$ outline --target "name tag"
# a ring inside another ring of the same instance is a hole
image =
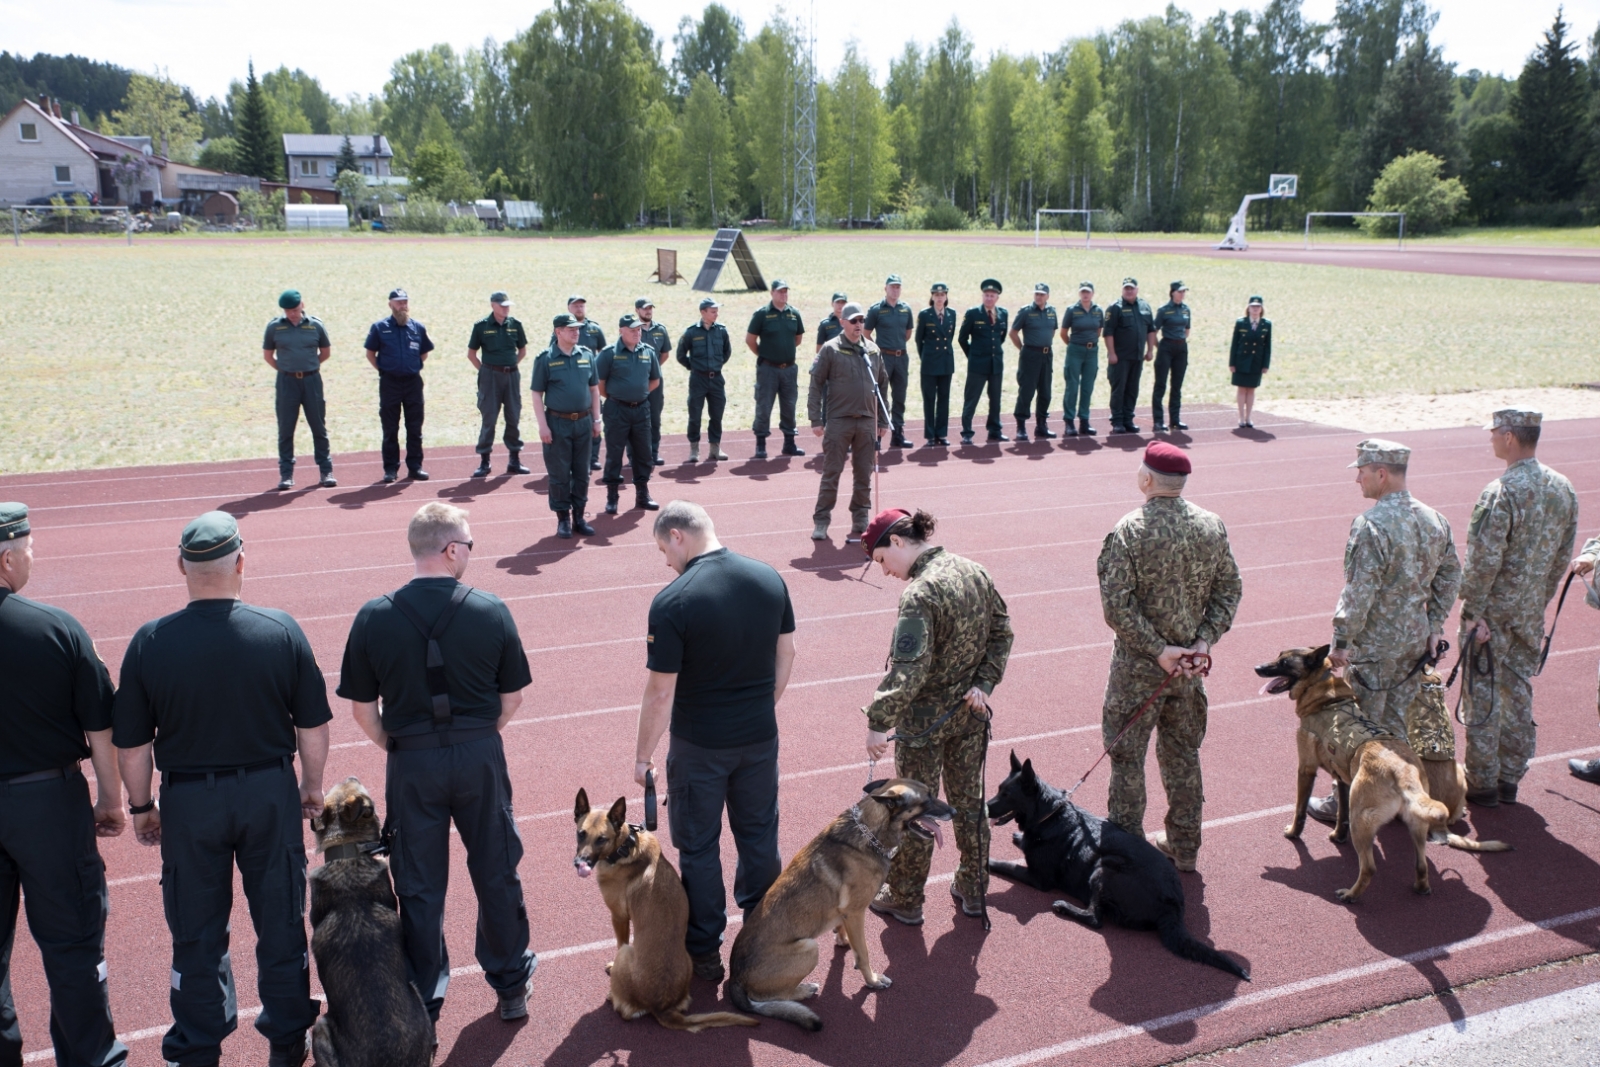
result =
[[[415,341],[409,342],[409,348],[413,350],[418,350],[420,346],[419,342]]]

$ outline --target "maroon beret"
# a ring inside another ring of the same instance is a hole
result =
[[[1150,443],[1145,450],[1143,464],[1151,470],[1162,473],[1176,475],[1189,475],[1192,470],[1191,462],[1186,452],[1169,442],[1156,440]]]
[[[874,550],[886,540],[890,528],[901,519],[910,517],[910,513],[903,509],[884,509],[875,516],[863,536],[862,544],[865,552],[870,558]]]

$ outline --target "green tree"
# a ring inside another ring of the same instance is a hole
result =
[[[898,175],[881,92],[873,82],[871,71],[852,42],[828,91],[830,134],[826,151],[819,163],[818,199],[823,214],[850,219],[872,218],[886,209]]]
[[[1374,211],[1405,212],[1406,233],[1427,233],[1442,230],[1454,221],[1467,204],[1468,194],[1460,178],[1442,178],[1443,159],[1426,152],[1412,152],[1391,161],[1375,181],[1367,210]],[[1398,224],[1394,219],[1363,219],[1363,227],[1370,232],[1393,233]]]
[[[1580,60],[1575,56],[1576,42],[1568,39],[1568,28],[1560,11],[1537,49],[1525,64],[1509,109],[1515,124],[1515,151],[1520,179],[1521,200],[1531,203],[1553,203],[1573,200],[1582,188],[1583,165],[1588,145],[1588,88]]]
[[[1460,127],[1455,112],[1457,93],[1453,66],[1445,63],[1439,50],[1430,48],[1427,35],[1417,35],[1399,61],[1388,70],[1361,135],[1358,173],[1368,183],[1393,159],[1412,152],[1427,152],[1453,166],[1461,157]]]
[[[411,188],[424,195],[443,201],[453,201],[459,204],[468,203],[477,198],[482,188],[476,177],[467,167],[460,150],[452,139],[442,141],[425,137],[413,151],[409,171]]]
[[[359,172],[360,168],[349,133],[345,132],[337,158],[335,170],[336,176],[345,172]]]
[[[1508,110],[1473,118],[1468,124],[1464,133],[1466,163],[1462,170],[1462,178],[1479,223],[1503,222],[1516,202],[1519,177],[1516,156],[1516,126]]]
[[[695,210],[696,221],[702,224],[716,225],[731,212],[730,196],[733,179],[732,138],[725,100],[710,76],[702,72],[694,78],[680,121],[682,134],[680,154],[684,186],[689,190]]]
[[[902,187],[913,187],[918,178],[918,141],[915,110],[923,76],[923,58],[915,43],[908,40],[900,57],[891,59],[884,95],[889,117],[889,134],[900,174]]]
[[[265,96],[255,75],[251,61],[240,104],[234,108],[237,148],[236,164],[240,173],[270,180],[279,179],[282,173],[281,141],[275,141],[269,122]]]
[[[1032,221],[1036,208],[1050,206],[1054,184],[1061,170],[1062,154],[1061,116],[1056,80],[1045,77],[1035,77],[1027,80],[1014,106],[1012,122],[1018,136],[1017,178],[1020,183],[1018,213],[1023,221]]]
[[[1090,209],[1094,208],[1094,189],[1106,172],[1111,159],[1112,137],[1103,96],[1102,65],[1099,52],[1092,41],[1080,40],[1071,47],[1064,71],[1066,85],[1062,107],[1062,153],[1068,208]],[[1108,205],[1112,198],[1102,196]]]
[[[744,42],[743,24],[740,19],[718,2],[707,5],[698,23],[687,15],[681,19],[673,41],[676,53],[671,68],[677,83],[679,96],[687,97],[697,74],[704,73],[709,76],[719,91],[731,98],[734,94],[733,74],[736,58]]]
[[[521,197],[531,187],[526,139],[516,134],[524,122],[523,112],[513,97],[506,51],[493,40],[485,40],[480,47],[467,53],[466,64],[470,85],[470,121],[459,138],[471,167],[480,175],[500,174],[504,188],[513,199]]]
[[[422,138],[422,128],[432,109],[437,109],[453,132],[466,126],[469,107],[469,81],[465,61],[447,44],[437,44],[428,49],[413,51],[395,61],[383,90],[385,116],[382,129],[398,156],[405,160]]]
[[[797,50],[792,24],[776,16],[740,48],[731,80],[736,89],[732,99],[736,162],[742,199],[761,216],[788,220],[792,214],[794,155],[793,88],[796,76]]]
[[[980,177],[984,183],[989,219],[998,226],[1004,226],[1009,220],[1012,206],[1013,176],[1021,149],[1020,134],[1015,119],[1016,108],[1030,79],[1016,60],[1003,52],[993,56],[978,82],[978,117]]]
[[[958,191],[966,192],[966,207],[976,209],[977,200],[976,131],[975,127],[977,86],[972,42],[954,18],[929,53],[917,99],[918,172],[922,180],[933,186],[946,200],[956,204]]]
[[[168,78],[163,71],[158,70],[155,76],[132,74],[121,108],[112,114],[112,126],[116,133],[134,136],[150,136],[155,151],[171,158],[188,161],[193,158],[194,147],[203,132],[201,122],[185,98],[182,90]]]
[[[199,153],[196,161],[199,166],[227,172],[238,172],[239,165],[238,160],[239,151],[238,142],[231,136],[221,136],[210,139]]]
[[[299,69],[291,70],[281,65],[277,70],[269,72],[262,77],[263,90],[274,103],[283,126],[281,132],[291,132],[325,134],[336,132],[333,125],[339,107],[316,78]]]
[[[646,158],[644,187],[640,215],[640,224],[648,224],[651,212],[664,212],[664,220],[669,227],[674,223],[674,210],[679,210],[682,199],[681,134],[676,117],[666,100],[658,99],[652,102],[645,118]]]

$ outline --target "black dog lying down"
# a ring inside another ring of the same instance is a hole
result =
[[[1012,839],[1025,855],[1025,864],[991,859],[987,869],[1001,878],[1048,892],[1063,892],[1087,902],[1087,909],[1059,899],[1051,907],[1059,917],[1072,918],[1097,930],[1106,918],[1128,929],[1156,930],[1164,947],[1180,957],[1212,966],[1249,981],[1249,972],[1230,958],[1196,940],[1185,927],[1185,897],[1174,865],[1149,842],[1074,806],[1062,792],[1039,780],[1030,761],[1019,763],[1013,751],[1010,758],[1010,773],[986,807],[996,826],[1015,819],[1021,830]]]

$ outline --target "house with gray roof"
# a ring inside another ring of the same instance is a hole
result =
[[[282,135],[286,173],[289,183],[297,187],[334,188],[337,162],[345,138],[344,134],[298,134],[286,133]],[[386,138],[375,134],[350,134],[350,140],[360,173],[372,178],[391,177],[393,152]]]

